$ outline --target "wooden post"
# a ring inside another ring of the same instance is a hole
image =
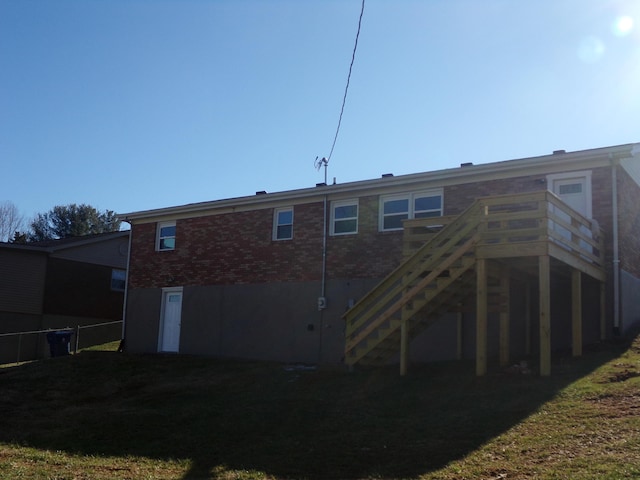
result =
[[[548,255],[539,256],[539,307],[540,341],[540,376],[549,376],[551,368],[551,352],[550,329],[550,295],[551,291],[550,286],[550,258]]]
[[[581,272],[574,268],[572,271],[572,353],[574,357],[581,356],[582,354],[582,303],[581,280]]]
[[[407,372],[408,362],[409,356],[408,333],[408,320],[403,318],[401,322],[400,352],[400,375],[405,376]]]
[[[487,372],[487,284],[486,259],[477,259],[476,267],[477,283],[476,316],[476,376],[484,376]]]
[[[606,324],[606,282],[600,282],[600,340],[603,341],[607,338]]]
[[[457,314],[457,323],[456,321],[457,327],[457,360],[461,360],[462,358],[462,349],[463,351],[462,344],[462,326],[463,314],[460,310]]]
[[[504,297],[500,300],[504,302],[501,308],[499,316],[500,322],[500,335],[499,339],[500,357],[500,365],[504,367],[509,364],[510,354],[510,288],[510,272],[508,267],[503,267],[500,271],[501,276],[500,281],[500,294]]]
[[[531,285],[528,280],[525,284],[525,320],[525,354],[530,356],[531,352]]]

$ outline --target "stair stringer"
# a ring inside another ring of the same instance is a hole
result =
[[[434,314],[427,316],[432,319],[429,323],[435,320],[435,305],[450,307],[445,300],[455,294],[455,281],[475,265],[475,246],[479,239],[479,227],[485,210],[476,202],[465,212],[435,235],[412,256],[406,260],[343,316],[347,322],[345,349],[345,362],[349,365],[354,365],[359,362],[368,363],[367,358],[389,358],[399,351],[400,327],[403,320],[410,319],[430,304]],[[387,350],[391,353],[379,354]]]

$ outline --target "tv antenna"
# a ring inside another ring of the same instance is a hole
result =
[[[327,182],[327,169],[329,161],[326,157],[321,157],[323,158],[316,157],[315,162],[314,160],[314,165],[317,171],[321,170],[319,169],[323,167],[324,167],[324,183],[326,186]]]

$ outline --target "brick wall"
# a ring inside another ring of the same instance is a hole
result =
[[[272,241],[273,209],[267,209],[177,220],[176,249],[172,251],[155,252],[156,224],[134,225],[132,231],[132,262],[130,272],[130,287],[135,288],[172,286],[256,284],[274,282],[320,281],[322,274],[322,246],[323,202],[294,206],[294,236],[292,240]],[[327,279],[351,278],[374,279],[383,277],[400,263],[402,256],[402,232],[378,232],[379,196],[373,195],[359,198],[358,235],[327,236]],[[458,215],[477,198],[492,195],[547,190],[544,174],[444,187],[444,215]],[[611,193],[610,171],[607,167],[592,170],[593,206],[594,216],[606,231],[610,231]]]
[[[621,265],[623,269],[637,277],[640,277],[640,230],[640,189],[624,169],[618,168],[617,180],[619,204],[619,250]]]
[[[461,213],[468,207],[478,198],[496,195],[531,192],[544,190],[548,189],[546,183],[540,181],[546,177],[543,175],[520,177],[494,180],[490,181],[468,183],[459,185],[448,186],[444,188],[444,215],[457,215]]]
[[[292,240],[272,241],[273,209],[267,209],[178,220],[176,226],[176,250],[155,252],[156,224],[142,224],[133,226],[130,283],[131,288],[142,288],[178,285],[213,285],[303,281],[320,281],[322,274],[322,250],[323,204],[317,203],[294,206],[294,235]],[[328,237],[327,250],[327,274],[333,278],[353,277],[376,278],[387,273],[400,262],[402,232],[377,233],[377,196],[360,199],[361,218],[358,235]]]

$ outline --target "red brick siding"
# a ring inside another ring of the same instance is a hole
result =
[[[323,202],[294,206],[294,235],[292,240],[272,241],[273,209],[266,209],[177,220],[176,251],[155,252],[156,224],[134,225],[132,236],[132,260],[130,272],[130,286],[136,288],[181,285],[222,285],[279,282],[320,281],[322,274],[322,246]],[[327,237],[327,278],[381,278],[400,263],[402,248],[402,232],[378,232],[379,195],[359,197],[358,234]],[[546,190],[545,175],[528,176],[444,187],[444,215],[459,214],[477,198],[492,195]],[[610,168],[598,168],[592,172],[593,212],[603,228],[611,230],[611,193]],[[629,199],[629,205],[638,205],[638,199]]]
[[[603,167],[592,170],[592,217],[597,220],[604,235],[605,249],[605,263],[607,266],[611,265],[613,256],[612,239],[612,229],[613,225],[612,208],[612,186],[611,171],[610,167]]]
[[[458,215],[473,203],[478,198],[495,195],[521,193],[545,190],[547,189],[546,183],[540,181],[546,177],[539,175],[531,176],[502,179],[449,186],[444,188],[444,215]]]
[[[268,209],[178,220],[176,226],[176,250],[155,252],[156,224],[142,224],[133,226],[130,284],[132,288],[143,288],[176,285],[208,285],[308,281],[320,281],[322,274],[322,247],[323,203],[318,203],[294,206],[294,232],[292,240],[272,241],[273,209]],[[327,238],[328,259],[327,272],[330,278],[356,277],[375,278],[384,275],[397,265],[401,257],[402,232],[378,233],[377,228],[377,196],[360,199],[359,234]]]
[[[363,197],[359,198],[358,235],[330,236],[327,247],[327,270],[328,278],[381,278],[398,266],[402,258],[402,231],[378,232],[379,195]]]
[[[617,179],[619,206],[619,251],[621,264],[621,268],[637,277],[640,277],[640,231],[640,189],[624,169],[618,168]]]

